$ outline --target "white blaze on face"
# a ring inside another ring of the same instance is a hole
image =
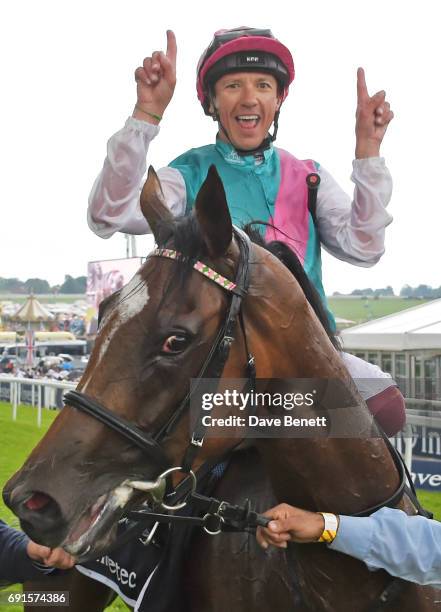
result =
[[[120,324],[123,324],[141,312],[148,302],[149,298],[147,284],[138,272],[126,286],[122,289],[118,303],[118,316],[120,320]]]
[[[117,305],[108,315],[113,319],[107,327],[103,326],[105,330],[105,336],[99,335],[100,342],[98,358],[95,367],[99,364],[105,353],[114,335],[121,325],[127,322],[140,313],[147,304],[149,299],[148,288],[146,282],[138,272],[125,287],[121,291]],[[90,377],[83,386],[82,391],[84,392],[90,380]]]

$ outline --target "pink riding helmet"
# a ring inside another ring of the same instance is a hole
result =
[[[223,75],[231,72],[252,71],[268,72],[274,76],[280,85],[283,101],[288,94],[289,86],[294,79],[295,73],[293,59],[289,49],[274,37],[269,29],[262,30],[245,27],[241,27],[231,30],[220,30],[216,32],[212,41],[199,60],[197,70],[197,94],[206,114],[210,114],[208,110],[209,106],[209,88]]]

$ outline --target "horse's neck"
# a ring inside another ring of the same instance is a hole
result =
[[[399,483],[398,476],[392,460],[382,440],[378,439],[317,439],[307,438],[285,439],[260,439],[256,443],[269,474],[277,500],[311,510],[325,510],[341,513],[350,514],[363,510],[387,499],[397,490]]]
[[[389,452],[381,439],[370,437],[371,419],[367,409],[355,390],[353,383],[340,358],[298,287],[291,282],[283,283],[277,287],[271,284],[271,277],[263,281],[261,294],[249,302],[247,320],[253,332],[258,377],[269,379],[308,378],[338,380],[354,394],[358,432],[356,439],[329,438],[278,438],[258,440],[257,445],[271,476],[277,498],[282,501],[314,509],[330,508],[338,512],[355,512],[381,501],[392,495],[398,486],[398,475]],[[340,428],[351,412],[338,411],[332,417],[338,420],[333,424]],[[311,417],[320,405],[310,409]]]
[[[327,402],[323,389],[312,406],[291,409],[288,413],[283,406],[271,411],[271,416],[279,415],[283,423],[287,415],[293,418],[326,418],[327,422],[322,430],[305,425],[298,427],[284,426],[284,435],[292,427],[292,437],[276,437],[257,440],[256,445],[260,452],[273,484],[275,495],[279,501],[312,510],[327,510],[350,514],[366,509],[389,498],[398,488],[399,478],[392,456],[381,438],[373,437],[375,430],[370,413],[362,401],[342,402],[343,407],[337,402]],[[326,381],[317,381],[319,385],[334,387],[336,382],[331,380],[327,385]],[[287,394],[287,386],[284,382],[280,395]],[[272,395],[277,392],[277,385],[271,388]],[[308,382],[307,388],[315,386],[314,382]]]

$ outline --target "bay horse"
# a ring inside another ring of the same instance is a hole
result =
[[[186,402],[190,378],[216,373],[223,380],[249,377],[249,365],[254,362],[258,380],[316,379],[340,381],[355,402],[358,438],[261,438],[232,455],[229,468],[213,490],[218,498],[235,502],[248,495],[259,501],[259,511],[282,501],[308,509],[353,514],[385,501],[400,487],[399,473],[383,438],[372,436],[372,421],[337,351],[305,295],[296,277],[272,254],[233,229],[222,184],[213,166],[197,197],[194,214],[180,221],[173,220],[164,203],[159,182],[152,169],[141,194],[141,209],[152,230],[159,248],[145,263],[131,282],[107,302],[92,356],[77,390],[20,470],[8,481],[3,493],[6,504],[19,516],[22,527],[32,539],[53,547],[60,545],[83,561],[103,555],[114,541],[117,521],[146,497],[138,485],[156,483],[166,467],[177,465],[171,479],[175,487],[190,469],[194,472],[237,445],[237,439],[195,436]],[[168,604],[147,601],[145,609],[173,612],[268,611],[365,612],[376,609],[378,599],[391,579],[385,572],[370,572],[362,563],[319,544],[289,546],[287,551],[261,551],[250,534],[223,534],[216,539],[195,532],[182,565],[183,586]],[[434,590],[407,583],[386,609],[392,611],[425,611],[441,609]],[[416,510],[404,496],[398,506],[411,513]],[[336,411],[336,421],[349,418],[347,412]],[[80,597],[70,609],[81,609]],[[87,610],[99,609],[90,601]],[[316,404],[308,411],[314,417]]]

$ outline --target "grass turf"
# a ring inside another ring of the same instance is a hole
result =
[[[381,298],[377,299],[360,297],[348,298],[340,298],[330,297],[328,301],[330,309],[336,317],[347,319],[358,323],[388,315],[412,307],[421,305],[428,301],[423,299],[389,298]]]

